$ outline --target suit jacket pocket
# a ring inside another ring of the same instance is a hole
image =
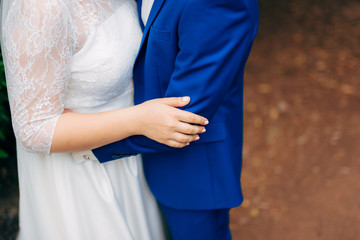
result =
[[[165,30],[160,29],[153,26],[151,26],[150,33],[149,35],[151,38],[165,41],[170,41],[170,32]]]

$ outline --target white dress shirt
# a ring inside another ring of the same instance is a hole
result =
[[[154,2],[154,0],[144,0],[142,1],[141,12],[141,18],[143,22],[144,26],[145,26],[149,16],[152,6]]]

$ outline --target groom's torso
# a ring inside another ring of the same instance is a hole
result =
[[[213,106],[218,108],[210,120],[207,132],[200,136],[200,140],[183,149],[177,149],[166,152],[154,154],[143,154],[145,174],[150,187],[156,198],[165,205],[176,208],[193,209],[207,209],[235,207],[241,203],[242,199],[240,180],[242,153],[242,132],[243,70],[247,56],[239,56],[239,62],[238,67],[241,72],[229,90],[219,106]],[[150,99],[167,96],[168,86],[175,68],[177,58],[179,51],[179,26],[181,22],[182,13],[187,3],[192,0],[156,0],[147,20],[146,8],[141,8],[141,0],[138,4],[141,15],[139,21],[148,21],[144,30],[144,35],[141,48],[134,66],[135,102],[137,104]],[[178,92],[179,96],[191,95],[192,88],[188,88],[186,92]],[[150,0],[146,0],[147,7]],[[252,0],[240,0],[244,1],[254,1]]]

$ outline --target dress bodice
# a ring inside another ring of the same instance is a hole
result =
[[[74,111],[101,111],[102,106],[104,110],[107,110],[129,106],[129,97],[131,100],[132,86],[131,82],[133,65],[139,48],[142,33],[138,21],[137,14],[134,2],[124,1],[124,3],[105,21],[96,27],[89,35],[85,43],[81,49],[73,55],[71,66],[71,75],[69,85],[66,96],[65,107]]]

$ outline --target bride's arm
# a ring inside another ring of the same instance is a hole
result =
[[[174,108],[184,106],[189,103],[190,98],[186,97],[184,98],[168,98],[152,100],[136,106],[108,112],[91,114],[83,114],[70,112],[66,112],[61,115],[57,123],[52,141],[51,152],[55,152],[78,151],[86,149],[92,149],[126,138],[132,135],[144,135],[156,141],[170,146],[179,148],[187,145],[198,138],[198,134],[202,133],[206,129],[202,126],[188,124],[189,122],[201,125],[206,125],[206,119],[194,114]]]
[[[167,100],[161,100],[145,103],[139,106],[105,113],[93,114],[80,114],[64,112],[66,90],[69,82],[71,70],[71,60],[76,48],[76,29],[69,13],[68,7],[64,5],[62,1],[30,1],[19,0],[12,5],[5,22],[3,21],[2,46],[13,125],[16,137],[25,148],[31,151],[48,153],[53,152],[82,150],[97,147],[123,138],[133,134],[143,134],[168,144],[175,144],[177,140],[183,144],[195,138],[196,134],[185,139],[183,134],[178,134],[186,128],[185,134],[189,131],[200,132],[202,127],[182,123],[190,117],[191,122],[198,123],[205,121],[204,118],[165,105]],[[152,119],[145,120],[145,116],[153,116]],[[168,125],[174,126],[168,129]]]

